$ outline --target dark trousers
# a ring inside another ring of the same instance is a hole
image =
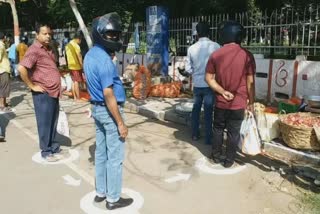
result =
[[[226,157],[227,161],[234,161],[236,155],[237,149],[238,144],[240,140],[240,130],[242,122],[244,118],[244,109],[236,110],[230,110],[215,108],[214,112],[213,133],[213,156],[220,156],[222,152],[223,138],[224,129],[227,129],[227,136],[226,153]]]
[[[60,146],[58,142],[55,142],[55,139],[57,131],[56,131],[59,113],[59,99],[51,97],[46,93],[41,93],[33,92],[32,95],[33,99],[36,118],[39,138],[41,153],[42,157],[46,157],[48,155],[59,151]]]

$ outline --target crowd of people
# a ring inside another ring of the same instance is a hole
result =
[[[60,75],[60,80],[62,85],[61,90],[62,94],[72,98],[77,102],[88,102],[88,96],[80,97],[80,90],[87,92],[82,68],[83,68],[82,62],[83,58],[80,46],[83,37],[83,33],[76,33],[71,40],[69,32],[64,32],[65,37],[62,41],[61,44],[53,38],[52,33],[50,29],[50,41],[48,45],[52,51],[55,64],[59,71]],[[20,73],[18,70],[18,66],[23,60],[29,48],[30,47],[39,40],[37,38],[30,44],[26,34],[20,37],[20,41],[18,45],[15,44],[13,36],[10,34],[5,35],[4,33],[0,32],[0,113],[9,113],[15,111],[11,107],[8,97],[10,96],[10,81],[16,79],[20,80]],[[0,126],[0,142],[6,138]],[[36,38],[38,34],[36,28]],[[28,88],[32,91],[32,88]]]
[[[121,198],[122,180],[122,171],[124,155],[125,140],[128,134],[128,129],[125,123],[123,106],[126,99],[125,92],[114,61],[115,52],[119,51],[122,46],[121,38],[122,26],[119,15],[115,13],[109,13],[92,20],[92,37],[94,46],[83,56],[80,46],[83,38],[82,33],[76,33],[70,40],[70,34],[66,33],[62,45],[61,52],[57,51],[58,44],[52,40],[52,30],[48,24],[37,24],[36,29],[36,38],[32,45],[27,46],[28,40],[22,36],[20,44],[16,47],[12,43],[9,47],[9,55],[6,50],[4,33],[0,33],[0,107],[2,111],[8,111],[6,99],[9,95],[10,89],[10,76],[17,76],[12,70],[17,70],[21,78],[30,89],[33,100],[38,132],[41,155],[44,160],[50,162],[55,162],[64,158],[64,150],[60,149],[60,144],[55,140],[57,132],[57,122],[59,115],[59,98],[64,91],[60,89],[71,90],[75,101],[81,101],[80,92],[81,88],[87,88],[91,98],[92,114],[95,123],[96,133],[95,166],[96,190],[95,203],[106,201],[106,209],[111,210],[128,206],[133,203],[133,198]],[[237,145],[240,139],[240,128],[246,109],[252,110],[252,105],[254,101],[254,84],[255,62],[251,53],[240,46],[244,31],[243,27],[237,22],[227,21],[220,28],[221,45],[209,39],[209,27],[207,23],[200,21],[196,27],[197,33],[197,41],[188,50],[187,61],[184,69],[180,68],[179,72],[183,75],[192,75],[194,83],[194,104],[192,112],[192,140],[197,141],[200,137],[200,113],[204,104],[205,126],[205,143],[212,145],[211,159],[216,163],[223,162],[224,168],[232,167],[235,161]],[[222,151],[223,135],[226,129],[227,134],[226,159],[221,157]],[[65,57],[66,66],[61,73],[61,57]]]

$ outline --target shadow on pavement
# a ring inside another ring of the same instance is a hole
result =
[[[15,118],[16,116],[17,115],[13,112],[8,113],[0,114],[0,135],[5,137],[6,135],[6,129],[8,125],[10,120]],[[6,139],[2,140],[2,142],[7,142],[4,140]]]
[[[12,107],[16,106],[21,103],[24,99],[24,97],[27,95],[25,94],[21,94],[21,95],[10,98],[11,105]]]
[[[239,152],[236,161],[240,164],[246,163],[254,166],[265,172],[271,172],[273,171],[279,173],[280,176],[287,181],[296,185],[303,189],[311,191],[315,193],[320,193],[320,187],[315,185],[314,181],[320,174],[319,170],[311,166],[302,166],[295,163],[290,163],[283,160],[276,159],[268,156],[263,155],[251,156],[243,154]],[[177,129],[174,134],[176,139],[187,143],[197,148],[205,157],[209,158],[211,151],[211,145],[204,144],[204,136],[198,141],[191,141],[191,128],[186,126],[179,128],[179,126],[184,126],[169,122],[164,124]]]
[[[58,133],[56,135],[55,141],[59,142],[61,146],[71,147],[72,145],[72,140],[70,138],[65,136]]]

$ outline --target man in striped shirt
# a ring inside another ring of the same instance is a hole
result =
[[[49,45],[52,37],[51,32],[51,28],[45,24],[39,24],[36,28],[36,40],[34,44],[30,46],[21,62],[20,63],[18,69],[22,79],[32,91],[32,95],[37,123],[41,154],[44,159],[50,162],[56,161],[60,158],[55,154],[61,152],[59,143],[55,141],[57,123],[59,112],[59,100],[61,84],[60,81],[60,74],[55,62],[55,57],[53,52]]]

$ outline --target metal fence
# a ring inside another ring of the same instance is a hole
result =
[[[173,54],[180,55],[186,55],[187,49],[194,41],[193,34],[197,22],[202,21],[207,21],[210,26],[210,38],[219,42],[218,28],[220,23],[226,20],[234,20],[238,21],[245,27],[246,35],[242,45],[254,53],[264,54],[267,57],[289,58],[298,55],[305,55],[311,57],[320,56],[320,30],[319,5],[311,5],[302,9],[298,9],[288,6],[272,11],[258,11],[254,13],[246,12],[229,15],[230,14],[219,14],[206,16],[190,17],[170,19],[169,24],[170,50]],[[146,27],[145,22],[139,24],[140,44],[143,46],[139,49],[141,53],[145,52],[146,47],[145,43]],[[129,31],[125,33],[125,45],[133,42],[134,24],[130,24]]]

